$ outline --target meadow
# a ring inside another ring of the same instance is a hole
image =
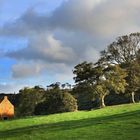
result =
[[[140,103],[136,103],[138,104],[128,104],[115,106],[111,106],[100,109],[89,111],[80,111],[69,113],[56,114],[45,116],[39,116],[29,117],[11,120],[5,121],[0,121],[0,139],[7,140],[140,140]]]

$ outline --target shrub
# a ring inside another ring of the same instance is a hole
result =
[[[77,101],[72,95],[67,92],[64,92],[59,89],[55,90],[56,89],[53,89],[46,92],[46,99],[45,101],[38,104],[35,108],[35,114],[37,115],[52,114],[57,113],[68,112],[72,112],[77,110]]]

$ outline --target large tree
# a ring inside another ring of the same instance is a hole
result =
[[[93,82],[95,83],[94,86],[95,93],[96,93],[99,99],[100,107],[105,107],[105,103],[104,100],[107,95],[112,91],[114,91],[116,93],[124,93],[126,84],[126,82],[124,78],[126,77],[126,72],[117,65],[114,66],[108,65],[108,67],[105,67],[103,70],[103,71],[99,77]]]
[[[74,71],[73,71],[76,76],[75,75],[74,79],[78,86],[79,85],[84,84],[88,86],[92,91],[92,93],[98,97],[100,105],[100,107],[104,107],[105,106],[104,99],[110,92],[110,90],[114,90],[116,92],[124,92],[126,84],[125,80],[126,74],[124,70],[119,67],[119,65],[112,66],[110,65],[103,66],[101,65],[95,65],[92,63],[82,62],[84,63],[78,64],[79,65],[75,66]]]
[[[140,73],[140,64],[139,66],[140,58],[140,33],[132,33],[132,34],[119,37],[119,38],[108,46],[105,50],[101,52],[101,57],[97,63],[97,64],[101,65],[114,64],[120,65],[120,67],[126,70],[127,74],[126,80],[128,87],[127,85],[126,93],[129,93],[131,101],[134,102],[135,102],[135,92],[139,89]]]
[[[116,64],[129,63],[133,61],[138,57],[140,49],[140,33],[131,33],[133,34],[118,37],[116,41],[115,41],[109,45],[108,45],[107,49],[103,50],[101,53],[101,57],[99,61],[97,62],[99,63],[103,63],[101,64],[105,63]]]

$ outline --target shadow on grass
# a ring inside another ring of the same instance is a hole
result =
[[[140,110],[136,111],[126,113],[118,114],[110,116],[101,117],[95,118],[90,118],[78,120],[76,120],[61,122],[48,124],[44,124],[36,125],[20,128],[8,130],[2,131],[0,131],[0,138],[6,138],[19,137],[26,134],[27,135],[42,132],[46,133],[56,131],[62,131],[80,128],[96,125],[103,125],[117,121],[124,121],[129,119],[130,120],[135,118],[136,117],[140,117]],[[138,126],[140,124],[139,122]]]

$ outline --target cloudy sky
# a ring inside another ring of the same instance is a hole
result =
[[[68,82],[73,83],[73,77],[72,70],[75,65],[85,60],[94,62],[98,59],[100,50],[101,51],[118,36],[140,31],[140,21],[139,17],[140,9],[140,0],[131,1],[133,0],[26,0],[22,1],[16,0],[0,0],[0,92],[18,92],[19,89],[26,86],[41,85],[45,86],[54,82],[59,81],[63,83]]]

